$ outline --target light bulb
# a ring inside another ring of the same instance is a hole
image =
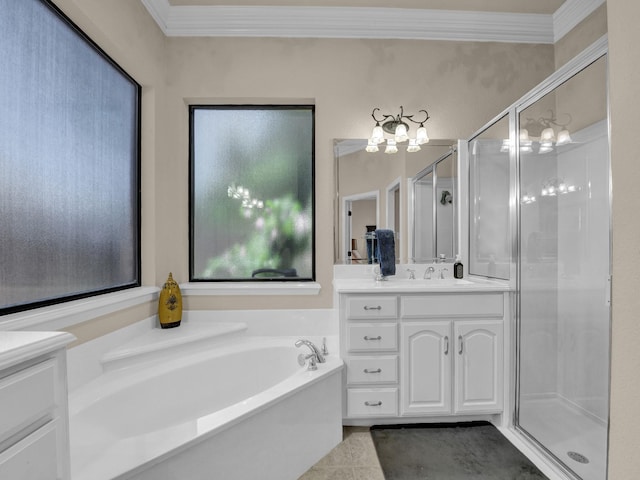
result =
[[[370,153],[374,153],[379,151],[378,142],[372,138],[368,140],[368,142],[367,146],[365,150]]]
[[[396,126],[395,133],[395,141],[398,143],[408,140],[407,128],[405,124],[401,123],[400,123]]]

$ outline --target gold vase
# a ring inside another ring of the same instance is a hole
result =
[[[160,293],[158,309],[158,315],[161,328],[171,328],[179,326],[181,322],[182,312],[182,297],[179,286],[172,277],[172,273],[169,273],[167,280],[164,284]]]

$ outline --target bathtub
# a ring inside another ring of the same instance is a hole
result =
[[[338,355],[328,355],[326,363],[318,364],[318,371],[309,371],[297,361],[298,355],[309,350],[294,347],[295,337],[242,336],[204,346],[200,344],[188,352],[126,363],[120,359],[118,365],[73,391],[69,398],[72,480],[134,479],[139,480],[201,480],[225,479],[295,480],[341,440],[341,372],[343,365]]]

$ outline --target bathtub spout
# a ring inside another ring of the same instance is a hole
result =
[[[299,348],[303,345],[306,345],[312,352],[315,356],[317,360],[318,363],[325,363],[326,361],[323,355],[319,349],[310,341],[305,339],[300,339],[295,342],[295,346]]]

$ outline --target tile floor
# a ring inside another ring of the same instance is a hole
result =
[[[343,427],[343,441],[302,476],[299,480],[385,480],[368,427]]]

